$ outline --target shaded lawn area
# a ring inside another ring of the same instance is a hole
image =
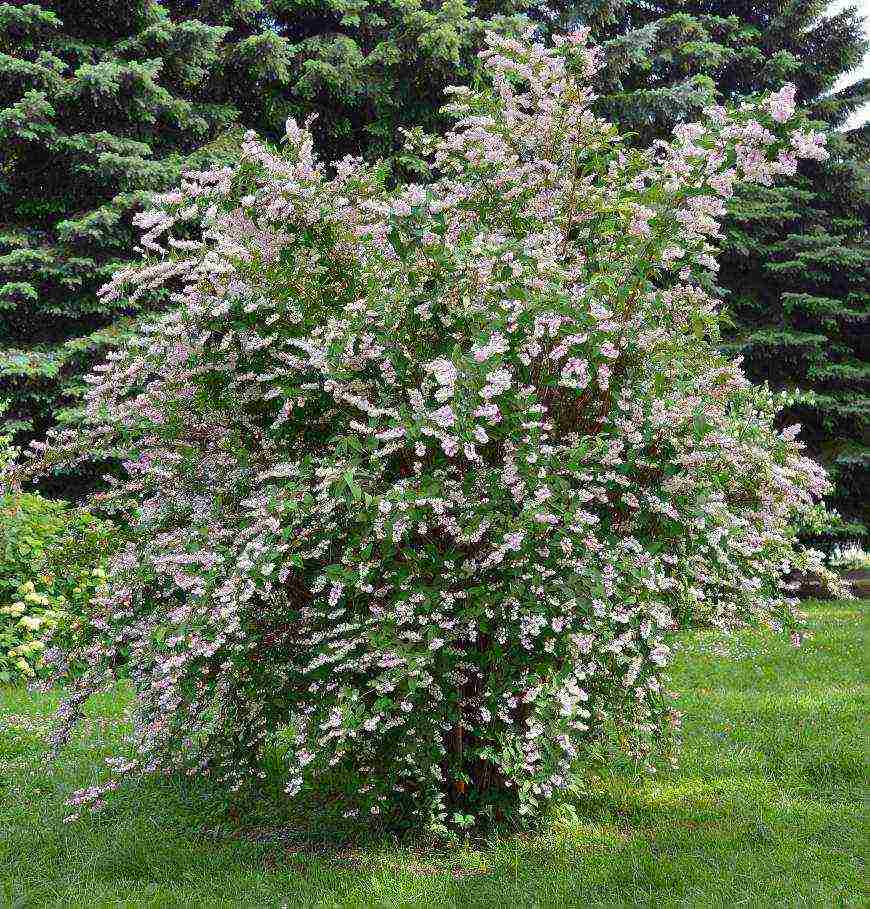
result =
[[[316,812],[300,818],[246,817],[234,824],[213,794],[166,784],[136,784],[117,794],[104,814],[66,825],[64,800],[72,788],[90,783],[120,729],[124,693],[102,697],[92,708],[86,731],[55,765],[45,765],[40,740],[58,698],[17,688],[0,689],[0,906],[150,907],[411,906],[465,907],[562,906],[865,906],[870,902],[862,863],[868,841],[866,740],[862,726],[867,688],[867,613],[859,602],[810,603],[811,639],[797,652],[786,642],[747,633],[731,639],[711,632],[688,635],[673,678],[684,713],[684,749],[677,769],[643,781],[617,775],[585,786],[534,833],[504,833],[485,842],[438,848],[386,839],[331,843]]]

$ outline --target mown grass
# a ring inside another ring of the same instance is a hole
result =
[[[125,694],[104,697],[93,705],[85,733],[56,764],[46,764],[40,743],[57,697],[14,688],[0,689],[0,907],[72,906],[83,907],[461,906],[466,907],[601,906],[866,906],[869,902],[863,866],[868,841],[866,740],[862,726],[867,689],[867,615],[859,603],[813,603],[809,608],[812,636],[801,650],[751,633],[731,639],[707,632],[688,637],[674,677],[686,718],[684,748],[678,769],[643,782],[617,775],[591,785],[552,814],[538,833],[511,833],[450,848],[380,838],[341,843],[315,813],[277,826],[268,815],[232,820],[216,797],[199,789],[140,783],[118,794],[105,814],[64,825],[64,799],[72,788],[91,782],[119,729]]]

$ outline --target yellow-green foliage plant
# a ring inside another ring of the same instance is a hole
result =
[[[105,563],[112,547],[116,529],[84,510],[31,493],[8,492],[0,498],[0,659],[0,682],[34,678],[44,669],[47,653],[50,658],[61,657],[68,634],[76,633],[93,597],[106,580]]]
[[[10,481],[10,466],[16,453],[5,436],[0,436],[0,684],[36,677],[45,666],[47,651],[55,660],[62,655],[67,638],[81,630],[82,617],[87,615],[90,602],[106,580],[105,564],[117,537],[117,528],[80,508],[30,492],[24,492]],[[50,650],[51,641],[58,645]]]

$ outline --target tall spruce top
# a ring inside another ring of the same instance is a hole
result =
[[[38,433],[77,398],[74,389],[57,390],[64,380],[81,372],[122,328],[116,319],[130,313],[122,306],[110,309],[99,302],[95,291],[111,275],[115,263],[130,255],[136,239],[129,216],[155,191],[178,181],[187,156],[216,137],[235,120],[234,108],[209,97],[209,78],[228,30],[195,20],[173,21],[161,4],[149,1],[0,3],[0,156],[4,161],[0,182],[0,333],[2,394],[12,398],[11,429]]]
[[[715,99],[729,102],[795,82],[798,104],[815,122],[835,130],[829,142],[832,157],[824,163],[803,161],[796,176],[773,187],[756,186],[740,190],[731,201],[718,281],[734,325],[729,342],[744,354],[750,377],[799,394],[788,416],[804,424],[801,437],[829,469],[838,487],[832,501],[845,517],[844,537],[864,536],[870,523],[870,451],[868,447],[870,274],[870,170],[868,166],[869,126],[843,131],[850,115],[870,100],[870,79],[854,79],[834,90],[841,78],[854,70],[869,51],[865,23],[856,5],[834,13],[828,0],[641,0],[591,0],[560,5],[551,27],[558,29],[571,21],[586,21],[609,55],[600,83],[599,109],[643,144],[669,134],[674,125]]]

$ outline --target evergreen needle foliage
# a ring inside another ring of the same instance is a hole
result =
[[[0,3],[0,219],[0,390],[13,402],[4,426],[23,439],[40,433],[79,404],[82,373],[125,334],[125,321],[137,311],[125,301],[108,302],[97,297],[97,290],[131,253],[137,235],[130,216],[149,202],[153,191],[177,184],[189,155],[227,129],[236,115],[230,106],[214,103],[208,96],[209,77],[227,30],[195,21],[171,21],[160,4],[147,0],[104,0],[100,2]],[[213,155],[207,150],[200,159],[207,162]]]
[[[413,0],[161,0],[176,18],[192,17],[231,29],[227,40],[232,49],[224,65],[220,91],[239,109],[241,121],[264,137],[277,140],[289,115],[300,121],[316,113],[312,128],[319,154],[329,162],[348,154],[389,158],[396,164],[414,164],[402,156],[401,128],[419,126],[428,131],[441,131],[449,124],[438,112],[446,101],[445,86],[470,82],[485,30],[515,33],[525,24],[522,15],[530,0],[486,0],[472,3],[456,0],[423,3]]]
[[[526,15],[544,32],[563,33],[577,21],[590,27],[607,58],[597,77],[597,109],[643,148],[717,99],[732,102],[794,81],[799,105],[816,123],[837,128],[869,97],[866,79],[833,93],[832,87],[867,51],[860,17],[853,8],[829,16],[827,0],[736,2],[729,0],[590,0],[534,4],[521,0],[434,3],[316,0],[173,0],[99,3],[99,15],[90,0],[0,5],[0,150],[7,158],[0,179],[0,390],[16,400],[8,427],[23,441],[73,413],[80,400],[82,373],[125,335],[137,310],[122,299],[107,307],[95,291],[132,247],[131,213],[146,206],[153,192],[177,183],[184,168],[238,153],[238,124],[277,141],[287,116],[319,115],[312,126],[318,150],[327,161],[348,153],[388,158],[398,175],[414,175],[420,161],[400,147],[400,126],[441,132],[444,85],[472,80],[474,59],[485,29],[515,35]],[[735,324],[727,340],[744,355],[752,379],[799,392],[786,417],[803,423],[803,438],[828,468],[836,485],[833,502],[851,524],[842,533],[860,538],[868,521],[868,266],[868,140],[865,128],[831,137],[829,161],[803,163],[794,178],[772,187],[737,188],[726,226],[718,281]],[[47,487],[76,494],[68,477]],[[205,144],[198,163],[189,153]]]
[[[77,415],[85,372],[128,335],[143,304],[152,309],[166,299],[159,295],[138,302],[100,300],[95,292],[131,255],[136,237],[131,215],[149,206],[154,193],[178,184],[185,170],[237,157],[241,124],[277,140],[287,116],[317,113],[317,142],[328,160],[346,153],[394,155],[394,164],[412,166],[415,160],[396,156],[398,126],[443,126],[437,115],[447,84],[468,80],[485,27],[516,32],[518,0],[468,6],[453,0],[425,9],[414,0],[389,4],[248,0],[40,0],[28,4],[0,2],[0,260],[0,393],[14,401],[3,426],[20,444]],[[41,484],[69,498],[90,485],[103,468]]]
[[[734,324],[727,337],[732,349],[743,354],[751,378],[800,393],[788,410],[787,418],[803,424],[801,437],[828,468],[836,488],[831,500],[848,524],[838,532],[849,539],[865,535],[870,524],[870,194],[870,126],[843,132],[848,117],[870,99],[870,79],[856,79],[835,91],[833,86],[861,62],[868,50],[865,22],[857,6],[832,12],[828,0],[584,0],[552,6],[554,29],[576,21],[587,24],[605,49],[608,61],[600,76],[598,109],[643,143],[670,134],[672,127],[715,99],[729,103],[776,88],[784,81],[795,83],[797,104],[818,127],[831,127],[828,161],[804,161],[793,178],[770,186],[756,184],[739,190],[731,201],[722,241],[718,281]]]

